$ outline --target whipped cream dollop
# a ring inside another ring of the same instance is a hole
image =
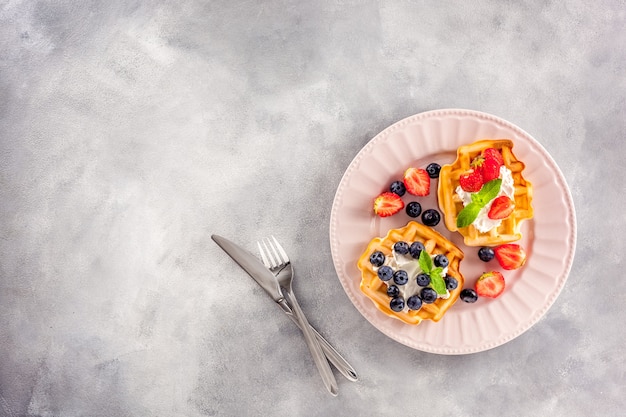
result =
[[[394,272],[398,270],[404,270],[407,274],[409,278],[408,282],[403,285],[398,285],[394,283],[393,279],[384,283],[389,287],[391,285],[396,285],[400,292],[399,297],[402,297],[405,301],[410,297],[414,295],[419,294],[423,287],[419,286],[416,279],[417,275],[423,272],[419,265],[419,260],[414,258],[409,254],[400,254],[393,250],[392,251],[392,256],[385,256],[385,261],[383,265],[389,266]],[[448,299],[450,295],[448,289],[445,294],[437,294],[438,298]],[[442,277],[447,276],[448,267],[446,266],[442,271]],[[408,306],[405,304],[403,311],[405,312],[409,310]],[[379,267],[372,268],[376,271],[380,268]],[[430,255],[433,260],[435,256]],[[429,284],[427,287],[433,288]]]
[[[500,173],[499,178],[502,179],[500,190],[496,197],[484,206],[479,212],[473,223],[472,223],[479,232],[485,233],[496,227],[500,226],[503,220],[496,220],[488,218],[488,214],[494,199],[505,194],[514,201],[514,190],[515,192],[514,182],[511,171],[504,165],[500,167]],[[472,193],[464,191],[459,185],[455,191],[462,201],[464,206],[466,206],[472,202],[471,197]]]

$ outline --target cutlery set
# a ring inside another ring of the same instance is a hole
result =
[[[358,377],[354,369],[319,332],[310,325],[296,299],[292,286],[294,275],[294,269],[285,251],[274,237],[263,239],[257,243],[261,259],[234,243],[223,237],[216,235],[211,235],[212,239],[239,265],[255,280],[276,303],[287,316],[301,329],[306,343],[310,351],[327,390],[335,397],[338,393],[338,386],[333,373],[329,366],[329,362],[343,375],[350,381],[356,381]]]

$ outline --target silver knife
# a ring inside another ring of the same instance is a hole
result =
[[[288,302],[283,296],[278,284],[274,276],[256,256],[225,238],[217,235],[212,235],[211,238],[264,289],[267,294],[274,300],[288,317],[301,329],[300,323],[294,314]],[[354,381],[358,380],[357,374],[353,367],[340,355],[332,345],[327,341],[311,326],[314,334],[329,361],[349,380]]]

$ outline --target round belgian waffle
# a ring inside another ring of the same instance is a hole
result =
[[[446,227],[451,231],[457,231],[463,235],[465,245],[470,246],[493,246],[519,240],[522,236],[520,230],[522,222],[533,217],[533,210],[531,205],[532,197],[532,184],[523,178],[522,173],[525,165],[515,157],[512,151],[513,141],[506,139],[498,139],[494,140],[486,139],[458,148],[456,161],[450,165],[445,165],[441,168],[438,189],[438,203],[443,214]],[[494,148],[501,151],[505,166],[511,170],[515,189],[514,196],[515,208],[512,214],[502,221],[500,225],[483,234],[472,225],[457,229],[457,219],[459,212],[465,207],[455,191],[459,183],[459,177],[470,168],[471,161],[486,148]]]
[[[360,287],[361,291],[370,298],[379,309],[386,314],[409,324],[418,324],[423,320],[439,321],[450,307],[457,301],[464,284],[464,278],[459,270],[460,262],[464,257],[464,253],[456,246],[432,228],[411,220],[404,228],[390,230],[384,238],[374,238],[360,257],[357,264],[362,276]],[[419,310],[412,310],[396,312],[390,309],[389,304],[391,299],[387,294],[387,285],[380,280],[369,260],[370,255],[376,251],[381,251],[387,256],[391,255],[394,244],[399,241],[404,241],[408,243],[419,241],[423,243],[427,252],[432,255],[437,254],[445,254],[449,261],[447,274],[458,280],[458,287],[454,290],[450,291],[450,295],[447,299],[439,298],[432,304],[423,304]]]

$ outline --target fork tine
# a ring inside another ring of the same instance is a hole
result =
[[[270,268],[275,268],[278,266],[278,262],[272,254],[272,252],[268,246],[268,242],[267,239],[262,239],[261,244],[262,242],[262,253],[264,253],[267,258],[269,265]]]
[[[289,263],[289,259],[286,253],[283,248],[276,239],[273,235],[271,237],[274,243],[274,245],[278,252],[282,258],[282,262],[286,264],[287,263]]]
[[[258,241],[257,240],[257,244],[262,261],[266,268],[270,268],[271,266],[271,264],[260,242]]]
[[[275,246],[269,238],[267,238],[264,240],[267,245],[268,249],[270,252],[270,257],[275,260],[275,264],[274,267],[278,267],[284,264],[284,263]]]

